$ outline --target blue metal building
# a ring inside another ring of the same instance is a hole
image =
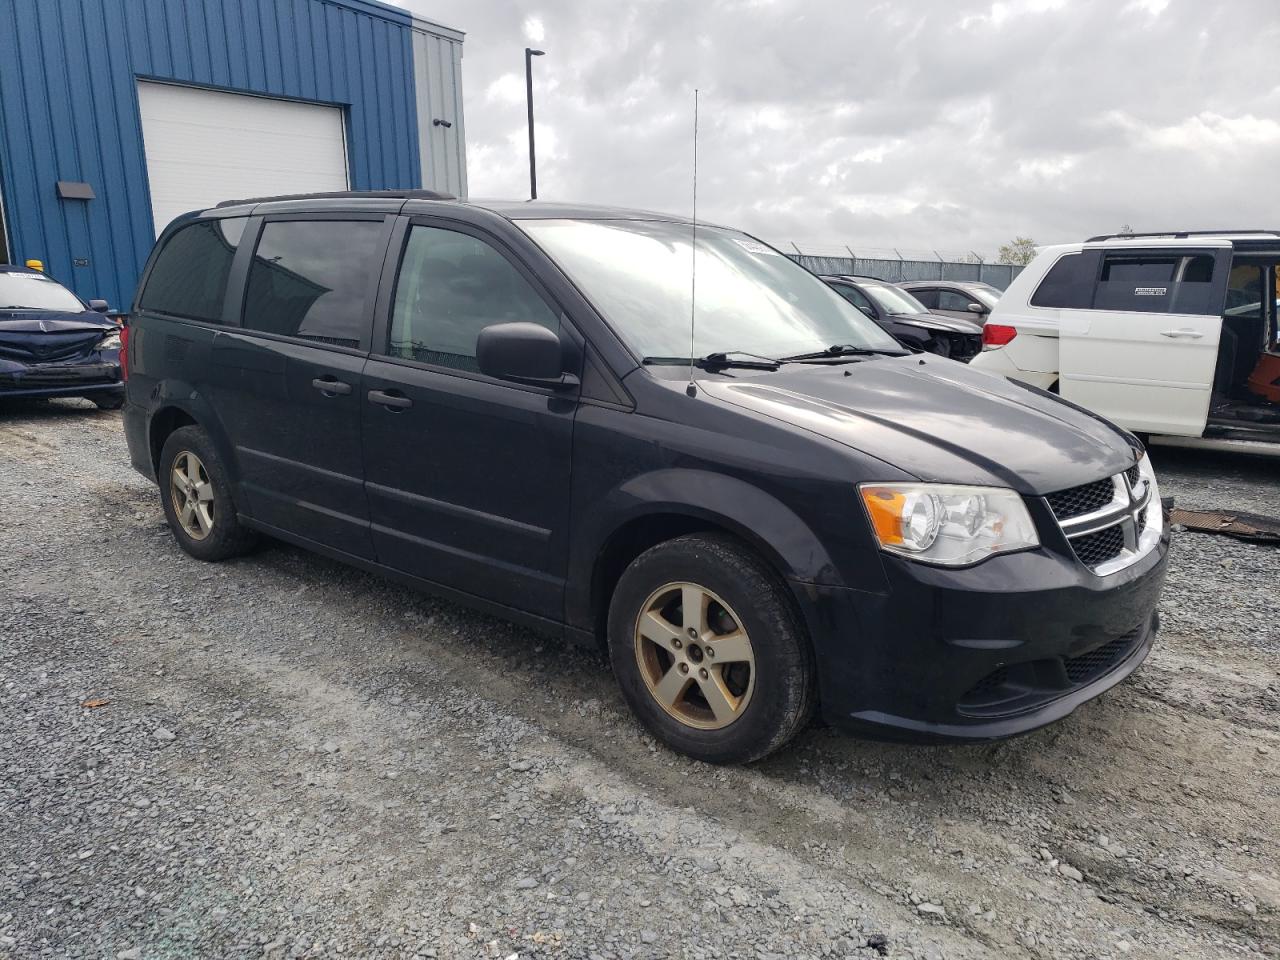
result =
[[[153,241],[173,213],[236,197],[335,188],[370,189],[426,186],[466,194],[460,74],[462,35],[373,0],[0,0],[0,262],[41,259],[49,273],[81,294],[126,307]]]

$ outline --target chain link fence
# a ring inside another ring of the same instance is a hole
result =
[[[926,280],[980,281],[1004,291],[1023,268],[1015,265],[986,262],[980,255],[972,252],[962,254],[933,251],[928,252],[877,248],[839,248],[808,246],[803,250],[794,243],[787,242],[776,245],[791,258],[815,273],[852,275],[874,277],[892,282]]]

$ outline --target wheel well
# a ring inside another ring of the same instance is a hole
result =
[[[152,419],[149,440],[152,467],[158,477],[160,455],[166,441],[173,432],[183,426],[197,425],[197,421],[185,411],[175,407],[168,407],[157,412]]]
[[[706,519],[680,514],[651,514],[629,521],[611,535],[598,555],[592,575],[591,594],[591,609],[596,638],[603,645],[607,644],[607,628],[609,600],[623,572],[640,554],[661,543],[693,533],[712,533],[731,538],[758,557],[785,587],[785,578],[777,560],[769,556],[768,552],[733,530]],[[804,630],[806,622],[788,589],[783,591],[793,604],[797,622]]]

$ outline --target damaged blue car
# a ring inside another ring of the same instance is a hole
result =
[[[103,409],[117,409],[123,405],[124,389],[120,366],[120,322],[107,314],[109,304],[98,299],[87,303],[41,271],[22,266],[0,265],[0,399],[17,398],[85,397]]]

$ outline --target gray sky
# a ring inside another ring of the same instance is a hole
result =
[[[543,47],[548,55],[534,61],[540,197],[689,213],[693,88],[700,88],[699,217],[747,229],[776,243],[795,240],[808,252],[833,252],[841,246],[991,252],[1017,233],[1044,243],[1118,229],[1275,227],[1280,169],[1280,0],[717,0],[398,0],[401,6],[467,32],[463,64],[470,187],[476,197],[525,197],[528,189],[523,47]]]

